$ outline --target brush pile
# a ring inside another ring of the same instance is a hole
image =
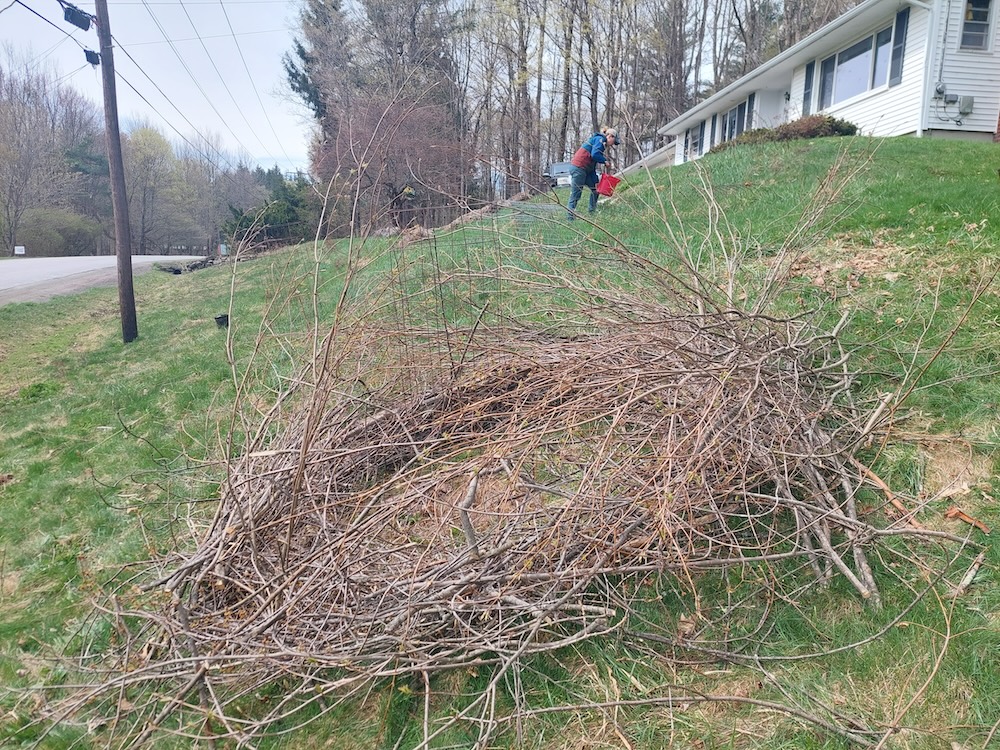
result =
[[[877,603],[878,591],[865,555],[875,531],[857,512],[855,498],[861,479],[852,454],[877,420],[850,407],[851,377],[834,333],[819,334],[793,321],[722,312],[635,321],[568,336],[467,334],[461,356],[435,356],[440,339],[413,336],[404,359],[369,349],[359,355],[368,372],[368,386],[327,375],[267,447],[249,451],[231,467],[214,520],[198,547],[147,588],[171,594],[119,619],[128,665],[97,691],[117,701],[115,690],[166,681],[174,685],[176,699],[136,698],[130,703],[142,743],[170,713],[184,706],[203,716],[200,731],[216,736],[254,737],[304,704],[364,689],[380,678],[426,675],[446,669],[491,664],[501,669],[528,654],[551,650],[623,627],[634,603],[626,577],[673,576],[690,581],[699,571],[792,559],[818,580],[844,575],[863,598]],[[285,695],[266,717],[238,718],[240,701],[280,679]],[[371,332],[369,341],[388,341],[389,332]]]

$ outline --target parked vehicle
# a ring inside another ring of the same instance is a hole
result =
[[[571,184],[571,178],[570,171],[572,167],[571,162],[558,162],[549,165],[548,169],[542,176],[547,182],[549,188],[554,189],[558,187],[569,187]]]

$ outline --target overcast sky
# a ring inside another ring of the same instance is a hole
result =
[[[173,141],[195,140],[197,133],[219,138],[226,149],[268,169],[276,164],[283,169],[306,168],[309,134],[308,111],[289,94],[280,58],[291,48],[301,3],[289,0],[108,0],[110,28],[116,42],[114,51],[119,114],[123,129],[137,121],[152,121]],[[55,0],[0,0],[0,44],[8,44],[39,66],[46,67],[102,107],[101,70],[86,63],[83,48],[100,51],[95,26],[84,32],[64,20],[62,6]],[[74,3],[86,13],[95,13],[93,0]]]

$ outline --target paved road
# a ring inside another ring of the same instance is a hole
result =
[[[0,305],[16,302],[42,302],[60,295],[76,293],[96,286],[113,286],[117,284],[117,260],[114,255],[93,257],[37,258],[8,258],[0,260]],[[151,270],[153,263],[164,261],[171,262],[194,260],[203,256],[146,256],[132,256],[133,275]]]

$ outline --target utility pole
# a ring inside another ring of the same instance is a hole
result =
[[[122,151],[117,108],[117,101],[111,37],[106,0],[95,0],[96,10],[96,20],[100,51],[104,106],[111,184],[112,204],[115,228],[119,303],[124,343],[130,343],[138,337],[131,256],[131,240]]]

